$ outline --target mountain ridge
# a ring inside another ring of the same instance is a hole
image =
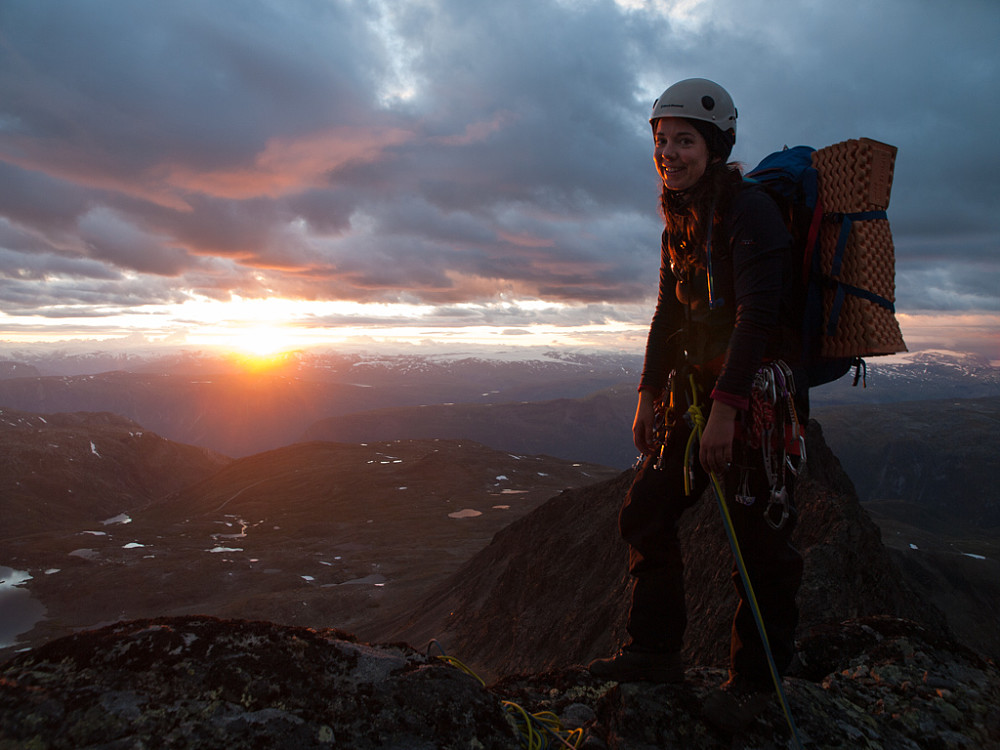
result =
[[[376,640],[407,640],[413,644],[434,637],[492,678],[519,671],[542,671],[588,661],[611,653],[627,639],[624,629],[628,608],[627,548],[617,533],[618,507],[634,475],[630,470],[604,482],[564,492],[499,532],[491,543],[432,593],[419,613],[379,622],[358,634]],[[812,420],[807,431],[808,465],[797,486],[797,503],[800,519],[792,539],[805,558],[806,570],[799,596],[803,630],[827,621],[877,614],[890,614],[917,621],[934,632],[947,633],[946,617],[915,594],[888,556],[879,531],[859,503],[851,481],[825,443],[820,425]],[[691,664],[722,666],[728,659],[729,613],[736,609],[731,580],[728,543],[710,487],[696,505],[685,513],[679,526],[690,609],[685,655]]]
[[[76,530],[89,523],[95,525],[112,516],[144,506],[161,493],[168,492],[204,477],[232,460],[201,447],[183,445],[166,440],[126,418],[115,414],[78,412],[41,415],[0,407],[0,515],[4,516],[3,539],[64,526]]]

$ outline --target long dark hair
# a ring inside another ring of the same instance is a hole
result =
[[[714,161],[707,166],[706,171],[694,186],[684,191],[671,191],[664,185],[661,190],[660,207],[668,236],[671,259],[676,269],[683,270],[705,267],[705,245],[709,221],[715,222],[717,230],[730,202],[740,189],[742,178],[741,164],[735,162]]]

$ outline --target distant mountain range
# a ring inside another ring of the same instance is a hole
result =
[[[884,358],[870,358],[867,362],[867,380],[856,387],[852,386],[853,372],[837,381],[810,391],[813,405],[859,404],[948,399],[964,399],[1000,396],[1000,369],[981,356],[949,352],[926,351]]]
[[[583,397],[637,376],[616,358],[606,356],[578,357],[554,352],[539,359],[511,361],[468,357],[438,358],[399,356],[296,355],[263,372],[238,359],[187,355],[147,360],[131,359],[118,363],[129,368],[77,374],[29,374],[82,369],[79,357],[35,359],[31,363],[0,362],[0,406],[37,413],[85,411],[117,413],[169,439],[209,448],[237,458],[296,442],[319,419],[385,408],[456,403],[491,404]],[[107,358],[96,358],[96,364],[107,364]]]
[[[498,450],[625,469],[637,456],[631,438],[638,360],[609,355],[585,355],[551,351],[528,360],[454,356],[296,355],[265,372],[252,372],[239,360],[190,355],[122,362],[136,369],[77,375],[25,375],[26,371],[57,368],[60,358],[22,363],[0,362],[0,406],[37,414],[84,412],[113,413],[167,439],[239,458],[303,441],[354,443],[417,439],[470,440]],[[1000,524],[1000,490],[992,478],[1000,420],[1000,369],[977,357],[927,352],[871,362],[866,387],[851,387],[850,376],[811,392],[814,414],[823,424],[827,439],[855,481],[862,502],[905,501],[923,509],[925,527],[953,523],[993,526]],[[82,366],[78,358],[67,359],[74,368]]]
[[[498,448],[541,453],[624,468],[634,459],[630,430],[641,357],[616,354],[576,354],[551,350],[523,360],[458,355],[444,356],[313,354],[291,355],[270,370],[258,371],[239,359],[190,353],[158,358],[65,355],[25,355],[30,361],[0,360],[0,406],[35,413],[87,411],[118,413],[169,439],[239,457],[318,437],[345,441],[423,437],[473,439]],[[867,387],[851,387],[850,376],[812,391],[814,406],[885,403],[950,398],[1000,397],[1000,369],[975,356],[927,352],[868,365]],[[94,370],[115,363],[119,369]]]
[[[187,354],[164,358],[112,360],[134,369],[89,374],[41,376],[38,372],[108,363],[107,357],[51,357],[26,363],[0,362],[0,406],[37,414],[92,412],[114,413],[172,441],[239,458],[308,440],[354,443],[408,439],[472,440],[497,450],[586,462],[624,470],[637,458],[630,436],[639,359],[606,354],[588,355],[549,351],[528,359],[439,356],[294,355],[265,372],[250,371],[241,360]],[[931,513],[931,525],[954,521],[991,525],[1000,524],[1000,490],[992,480],[1000,398],[1000,369],[977,357],[937,352],[927,352],[873,361],[868,368],[867,387],[852,387],[850,376],[812,391],[813,410],[834,449],[855,481],[862,501],[909,501]],[[970,516],[969,502],[983,515]]]

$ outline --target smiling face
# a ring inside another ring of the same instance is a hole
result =
[[[671,117],[664,117],[657,120],[654,132],[654,158],[657,171],[666,187],[671,190],[685,190],[695,185],[705,172],[709,162],[709,151],[705,139],[691,123],[683,118]]]

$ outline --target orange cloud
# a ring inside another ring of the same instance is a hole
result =
[[[245,199],[257,197],[272,197],[293,193],[324,184],[324,175],[334,169],[352,162],[377,160],[385,148],[405,142],[412,137],[411,133],[402,129],[367,127],[344,127],[299,138],[272,138],[257,156],[252,167],[238,169],[201,172],[185,167],[171,167],[168,172],[167,182],[175,188],[229,199]]]
[[[114,164],[114,158],[98,150],[81,151],[76,144],[25,136],[8,138],[0,147],[0,160],[27,170],[37,172],[78,185],[130,195],[177,211],[189,211],[190,207],[185,201],[160,185],[137,179],[132,174],[108,172],[108,164]]]

